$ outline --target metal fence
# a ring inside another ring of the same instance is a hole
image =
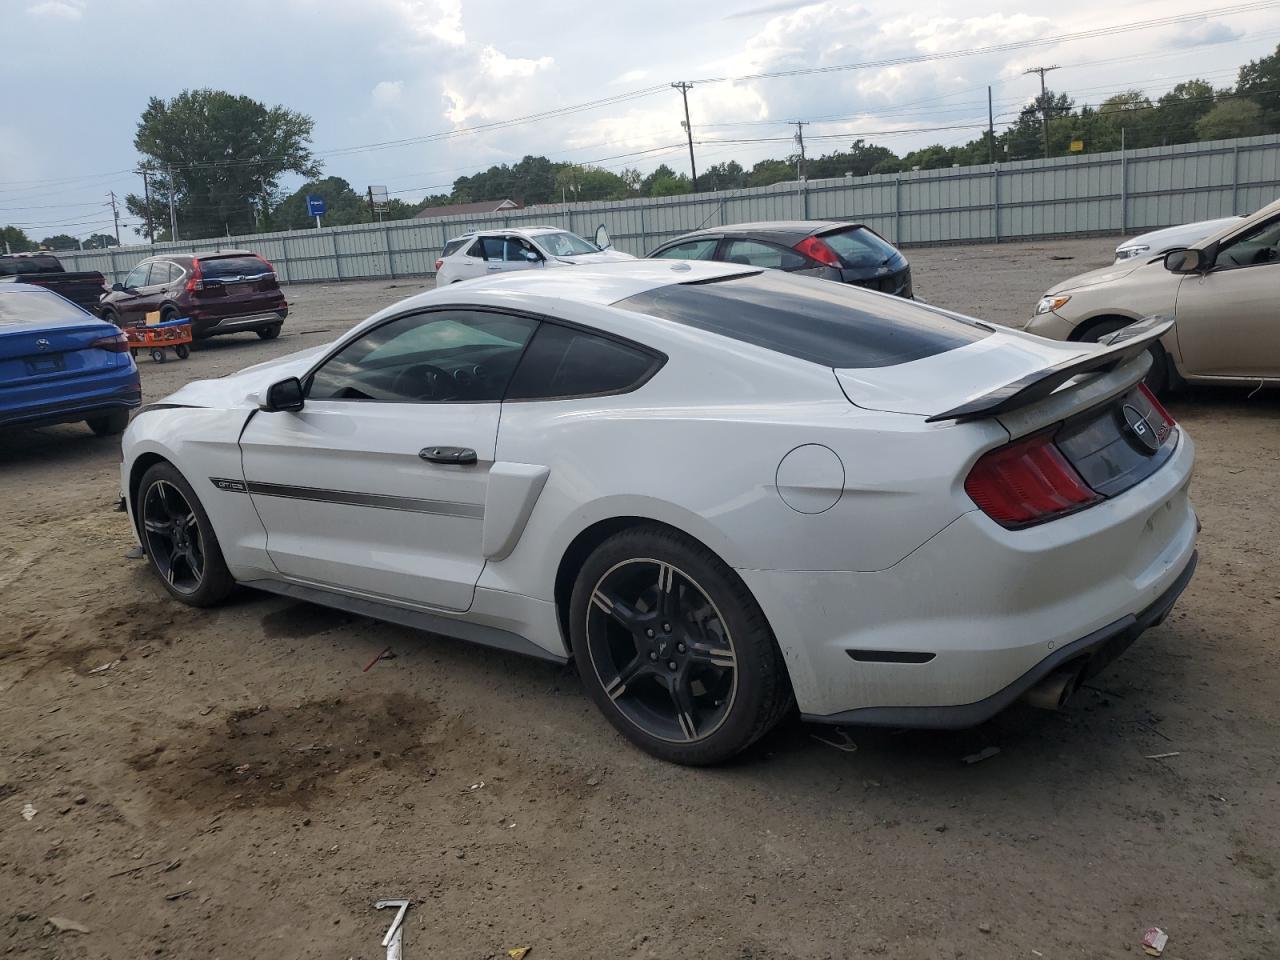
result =
[[[250,248],[273,262],[282,282],[336,281],[430,275],[446,240],[472,230],[540,225],[558,226],[588,237],[604,223],[618,249],[639,255],[686,231],[732,223],[776,219],[817,219],[864,222],[899,245],[1000,241],[1059,236],[1133,233],[1174,224],[1250,212],[1280,196],[1280,136],[1273,135],[1093,155],[824,180],[670,197],[535,206],[498,215],[419,219],[58,254],[68,270],[99,270],[116,283],[140,260],[157,253]]]

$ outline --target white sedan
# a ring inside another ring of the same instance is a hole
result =
[[[1115,248],[1115,262],[1119,263],[1143,256],[1154,257],[1175,249],[1187,247],[1241,221],[1243,217],[1228,217],[1173,226],[1156,230],[1128,239]]]
[[[1194,445],[1142,386],[1147,346],[1168,324],[1137,324],[1111,345],[1054,342],[863,289],[730,264],[635,261],[552,273],[505,276],[421,294],[378,312],[332,344],[187,387],[138,413],[124,437],[123,496],[150,563],[174,598],[202,607],[245,585],[563,663],[574,658],[588,692],[620,732],[654,755],[690,765],[720,761],[750,745],[796,704],[808,721],[954,728],[980,722],[1022,696],[1053,706],[1166,614],[1194,571],[1197,521],[1188,499]]]
[[[474,231],[449,240],[435,263],[437,287],[504,272],[540,271],[549,267],[589,265],[635,259],[629,254],[614,249],[602,224],[597,230],[595,244],[563,229],[546,226]]]

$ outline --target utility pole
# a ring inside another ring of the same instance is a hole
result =
[[[684,106],[685,119],[682,124],[686,130],[688,141],[692,181],[691,186],[695,191],[697,178],[691,125],[690,121],[687,94],[693,83],[682,81],[670,84],[674,88],[680,90]]]
[[[988,130],[989,158],[989,163],[995,165],[995,142],[993,118],[992,88],[989,84],[988,89],[988,117],[989,121]]]
[[[1023,72],[1025,76],[1034,73],[1040,76],[1041,92],[1040,102],[1044,153],[1045,160],[1049,159],[1048,121],[1047,112],[1048,111],[1047,92],[1045,82],[1045,73],[1058,69],[1057,65],[1029,68]]]
[[[154,245],[154,230],[150,203],[149,180],[149,170],[143,166],[137,172],[141,175],[144,182],[144,198],[146,214],[146,229],[149,242]]]
[[[109,203],[112,209],[115,229],[115,235],[118,246],[120,243],[119,218],[116,196],[112,190],[109,194]]]
[[[168,164],[168,202],[170,218],[171,237],[171,241],[175,241],[178,239],[176,213],[174,194],[176,189],[174,180],[172,164]]]
[[[367,200],[370,212],[371,220],[371,224],[375,219],[375,208],[372,191],[372,186],[370,185],[367,190]]]
[[[797,165],[797,181],[805,180],[806,164],[805,148],[803,137],[803,127],[809,123],[805,121],[794,121],[797,131],[795,137],[799,150],[799,159]]]

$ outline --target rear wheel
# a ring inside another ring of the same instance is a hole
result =
[[[100,311],[101,319],[118,327],[121,326],[119,318],[115,311],[110,309],[104,309]]]
[[[86,423],[94,433],[100,436],[111,436],[121,434],[127,427],[130,420],[129,412],[126,408],[112,411],[103,415],[86,419]]]
[[[183,361],[188,358],[190,354],[190,349],[189,345],[185,343],[181,343],[174,347],[176,356]]]
[[[191,487],[175,467],[167,463],[157,463],[143,475],[134,509],[140,536],[150,563],[168,592],[177,599],[192,606],[211,606],[223,600],[234,589],[234,581],[225,563],[211,522]]]
[[[629,529],[613,536],[589,556],[576,581],[570,604],[570,633],[577,666],[589,694],[606,717],[626,738],[661,759],[688,765],[714,764],[730,758],[763,736],[793,704],[790,686],[775,640],[755,600],[734,573],[710,551],[681,533],[655,525]]]
[[[1158,396],[1162,396],[1168,391],[1169,385],[1168,356],[1159,342],[1152,344],[1148,349],[1153,362],[1144,381],[1149,389]],[[1117,318],[1117,319],[1101,321],[1088,329],[1079,339],[1085,342],[1098,342],[1106,336],[1135,322]]]
[[[258,329],[256,334],[263,340],[274,340],[280,335],[282,324],[275,324],[270,326]]]

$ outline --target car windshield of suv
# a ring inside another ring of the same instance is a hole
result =
[[[591,254],[601,252],[597,246],[569,232],[560,231],[558,232],[536,235],[537,242],[555,256],[562,257]]]
[[[239,277],[255,277],[271,272],[271,268],[262,260],[253,255],[237,255],[200,260],[201,274],[205,279],[235,279]]]
[[[820,235],[820,239],[834,250],[847,267],[855,268],[876,267],[888,264],[900,256],[899,252],[891,245],[869,230],[862,227],[852,227],[846,229]]]

